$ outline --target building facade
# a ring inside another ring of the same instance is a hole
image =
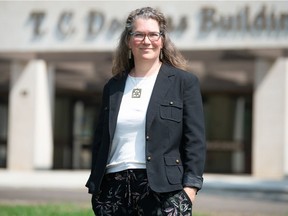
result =
[[[29,170],[86,169],[90,168],[90,150],[94,126],[99,107],[103,85],[111,76],[111,66],[114,50],[129,12],[144,5],[159,8],[168,18],[170,35],[176,46],[190,62],[191,71],[199,77],[202,91],[207,133],[207,154],[206,173],[250,174],[257,177],[282,179],[288,176],[288,2],[282,1],[167,1],[151,1],[147,2],[133,1],[95,1],[11,2],[0,2],[0,167],[9,170]]]

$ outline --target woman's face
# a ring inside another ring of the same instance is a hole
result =
[[[132,51],[134,58],[135,62],[136,61],[154,60],[159,59],[159,55],[162,47],[163,47],[163,41],[161,36],[159,36],[160,31],[158,22],[156,20],[152,19],[145,19],[139,18],[134,21],[134,24],[133,33],[131,36],[129,42],[129,47]],[[141,40],[141,36],[143,37],[144,34],[144,38],[145,39]],[[150,36],[151,40],[149,39]],[[149,37],[148,36],[149,33]]]

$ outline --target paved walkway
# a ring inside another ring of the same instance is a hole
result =
[[[204,176],[205,182],[203,189],[200,191],[194,206],[194,210],[198,212],[207,213],[211,216],[269,216],[288,216],[288,180],[276,181],[278,180],[264,180],[258,179],[248,176],[240,176],[218,175],[207,174]],[[18,203],[74,202],[90,205],[90,196],[84,186],[89,174],[89,171],[48,171],[26,172],[13,172],[4,170],[0,170],[0,203],[9,203],[13,202]]]

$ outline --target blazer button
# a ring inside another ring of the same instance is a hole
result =
[[[147,158],[147,161],[150,161],[151,159],[151,157],[149,155]]]
[[[176,163],[179,164],[181,162],[177,159],[176,158]]]
[[[147,140],[151,139],[150,138],[147,134],[146,139]]]
[[[173,105],[174,104],[173,101],[169,101],[171,102],[168,104]]]

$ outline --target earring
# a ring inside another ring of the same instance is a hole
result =
[[[131,49],[129,49],[128,54],[128,58],[131,59],[132,58],[132,54]]]
[[[160,56],[159,57],[161,61],[163,58],[163,52],[161,48],[160,52]]]

